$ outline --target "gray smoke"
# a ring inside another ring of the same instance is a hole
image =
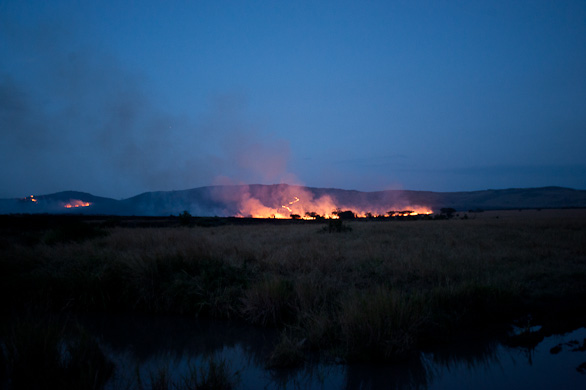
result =
[[[88,43],[76,37],[76,29],[55,24],[38,25],[31,28],[13,25],[6,16],[0,19],[0,41],[5,42],[13,56],[0,62],[0,162],[5,169],[0,171],[0,198],[24,196],[30,193],[47,193],[70,189],[85,191],[105,196],[124,197],[145,191],[181,189],[210,184],[220,176],[236,182],[261,182],[277,180],[286,170],[289,152],[288,142],[272,137],[246,119],[246,98],[228,93],[211,99],[206,116],[195,118],[164,111],[153,97],[148,78],[135,71],[127,69],[110,53],[94,43]]]

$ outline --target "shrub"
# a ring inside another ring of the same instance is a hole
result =
[[[181,226],[189,226],[191,223],[192,217],[190,213],[186,210],[178,216],[179,222]]]
[[[351,210],[348,210],[344,211],[336,211],[335,214],[338,215],[339,219],[342,220],[348,220],[355,219],[356,215]]]
[[[338,233],[350,231],[353,230],[349,227],[344,225],[342,219],[328,219],[328,227],[323,229],[326,230],[330,233]]]

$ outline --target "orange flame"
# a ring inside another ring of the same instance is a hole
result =
[[[406,210],[395,211],[391,210],[386,213],[385,216],[392,217],[403,217],[410,216],[425,215],[429,215],[433,213],[431,209],[425,206],[415,205],[417,206],[408,206]]]
[[[29,195],[31,196],[28,196],[24,198],[21,199],[26,202],[31,202],[36,203],[39,201],[33,197],[35,196],[33,195]]]
[[[300,201],[301,200],[297,197],[295,197],[295,199],[287,204],[292,205]],[[293,213],[292,209],[286,205],[284,205],[281,207],[286,209],[291,213]]]
[[[87,207],[91,205],[91,203],[90,202],[86,202],[79,200],[69,200],[71,201],[62,207],[69,208],[67,209],[72,208]]]
[[[339,218],[334,213],[337,208],[329,196],[325,195],[319,198],[314,200],[310,193],[295,195],[288,193],[291,191],[286,191],[287,193],[281,195],[284,198],[294,199],[286,204],[279,207],[272,207],[264,205],[260,200],[252,197],[247,192],[240,203],[240,210],[237,217],[268,218],[285,219],[291,218],[291,215],[297,215],[301,218],[306,219],[316,219],[308,215],[312,213],[325,218]]]
[[[351,211],[357,218],[378,217],[400,217],[432,214],[432,210],[429,207],[417,205],[404,206],[404,203],[399,209],[397,206],[389,207],[384,209],[378,206],[368,210],[351,205],[339,205],[328,195],[324,195],[316,199],[313,198],[313,194],[308,191],[297,188],[295,189],[291,188],[282,192],[278,197],[282,199],[294,199],[291,201],[283,201],[280,207],[266,205],[260,200],[251,196],[249,193],[244,194],[240,204],[239,217],[265,218],[286,219],[290,218],[310,220],[314,220],[319,218],[332,219],[339,219],[339,213],[342,211]],[[402,211],[392,211],[393,209]]]

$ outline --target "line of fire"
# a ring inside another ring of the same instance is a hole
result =
[[[380,207],[371,207],[376,210],[367,211],[357,207],[349,206],[339,207],[334,203],[330,197],[325,196],[316,200],[302,201],[299,197],[295,196],[293,200],[277,208],[273,208],[265,206],[257,199],[251,199],[247,202],[243,202],[240,213],[236,217],[253,218],[274,219],[314,220],[333,219],[376,219],[403,218],[410,217],[414,219],[426,217],[430,217],[434,212],[428,207],[422,206],[408,206],[406,209],[382,211]]]
[[[92,205],[92,203],[91,202],[87,202],[77,199],[70,199],[69,202],[61,202],[61,206],[66,209],[79,208],[88,207]],[[25,202],[30,202],[35,204],[39,204],[38,203],[39,200],[33,195],[31,195],[21,200]]]
[[[358,213],[352,210],[345,210],[337,209],[323,215],[321,215],[316,212],[307,212],[303,215],[291,213],[287,216],[286,214],[278,213],[267,215],[250,215],[244,216],[240,215],[239,217],[246,218],[273,219],[313,220],[338,219],[385,219],[394,218],[398,219],[402,218],[411,217],[414,219],[425,217],[430,217],[434,214],[431,211],[419,212],[412,210],[392,210],[382,214],[375,214],[370,212],[362,213]]]
[[[294,196],[292,200],[276,208],[265,206],[259,199],[249,198],[245,201],[240,202],[240,211],[234,216],[239,218],[272,219],[317,220],[339,219],[343,220],[358,219],[374,219],[378,220],[391,219],[430,219],[434,216],[430,207],[412,205],[405,208],[385,211],[379,207],[372,206],[372,211],[367,211],[362,208],[350,206],[338,207],[330,197],[325,196],[318,199],[311,199],[304,202],[300,197]],[[89,207],[93,203],[77,199],[69,199],[69,201],[59,203],[63,209],[76,209]],[[38,205],[42,197],[38,199],[31,195],[20,200]]]

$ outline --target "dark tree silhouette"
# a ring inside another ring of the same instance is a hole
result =
[[[339,211],[333,212],[342,220],[344,220],[355,219],[356,215],[350,210],[342,211],[337,210]]]
[[[448,219],[449,218],[452,218],[454,213],[457,211],[453,208],[441,208],[440,211],[440,213],[446,215]]]
[[[188,226],[191,222],[192,217],[190,213],[186,210],[183,213],[179,214],[178,218],[179,218],[180,225],[184,226]]]

